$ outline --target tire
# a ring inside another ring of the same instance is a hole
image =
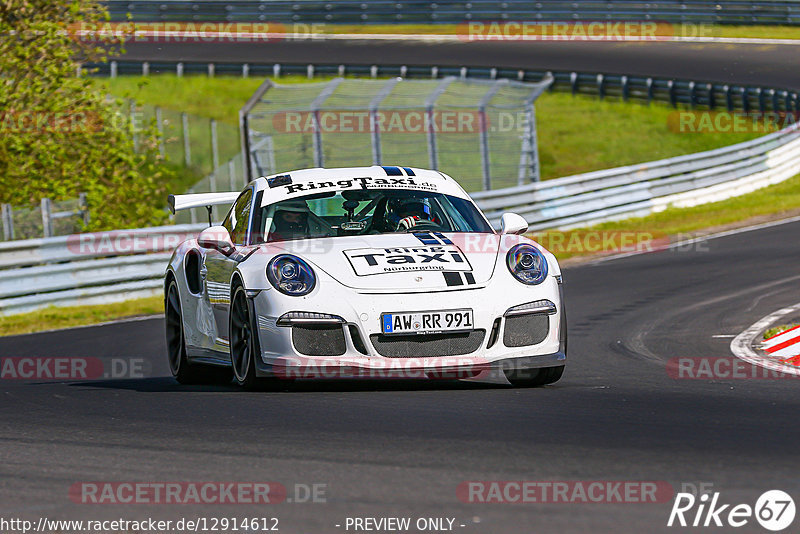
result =
[[[208,366],[195,365],[189,362],[187,357],[182,319],[182,312],[177,283],[174,279],[170,280],[165,297],[165,313],[167,353],[169,366],[172,374],[180,384],[205,384],[230,382],[230,372],[224,369],[218,369]]]
[[[562,376],[564,369],[564,365],[559,366],[534,369],[516,369],[504,370],[506,377],[513,386],[518,387],[538,387],[557,382]]]
[[[256,341],[253,336],[258,335],[253,331],[251,318],[245,290],[242,285],[238,284],[233,288],[229,316],[229,342],[232,368],[235,382],[246,389],[257,389],[263,382],[256,377],[255,358]]]

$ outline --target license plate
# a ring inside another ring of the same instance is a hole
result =
[[[402,313],[385,313],[381,315],[382,331],[386,335],[409,334],[427,334],[449,332],[459,332],[470,331],[474,329],[473,311],[469,309]]]

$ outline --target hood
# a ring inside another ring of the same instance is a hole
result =
[[[281,242],[268,245],[271,252],[294,254],[309,262],[314,268],[325,272],[342,284],[355,289],[398,292],[407,292],[468,289],[486,282],[491,278],[495,267],[500,236],[492,234],[444,233],[417,232],[407,233],[341,237]]]

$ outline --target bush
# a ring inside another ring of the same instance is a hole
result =
[[[138,152],[134,146],[131,121],[119,113],[120,103],[107,100],[105,93],[87,77],[79,76],[80,63],[105,61],[109,50],[115,50],[120,43],[109,38],[77,33],[76,29],[90,30],[103,26],[108,19],[106,9],[93,0],[7,0],[0,3],[0,155],[0,202],[16,205],[36,205],[43,196],[56,200],[76,197],[79,192],[87,192],[91,215],[90,230],[125,228],[158,224],[164,221],[165,169],[160,163],[154,124],[137,134]]]

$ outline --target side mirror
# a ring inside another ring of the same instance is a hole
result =
[[[501,223],[501,234],[522,234],[526,232],[529,226],[526,220],[520,215],[513,213],[504,213],[501,218],[500,225]]]
[[[206,249],[211,249],[216,250],[227,256],[231,254],[235,249],[228,231],[224,226],[212,226],[205,229],[199,234],[197,239],[198,245]]]

